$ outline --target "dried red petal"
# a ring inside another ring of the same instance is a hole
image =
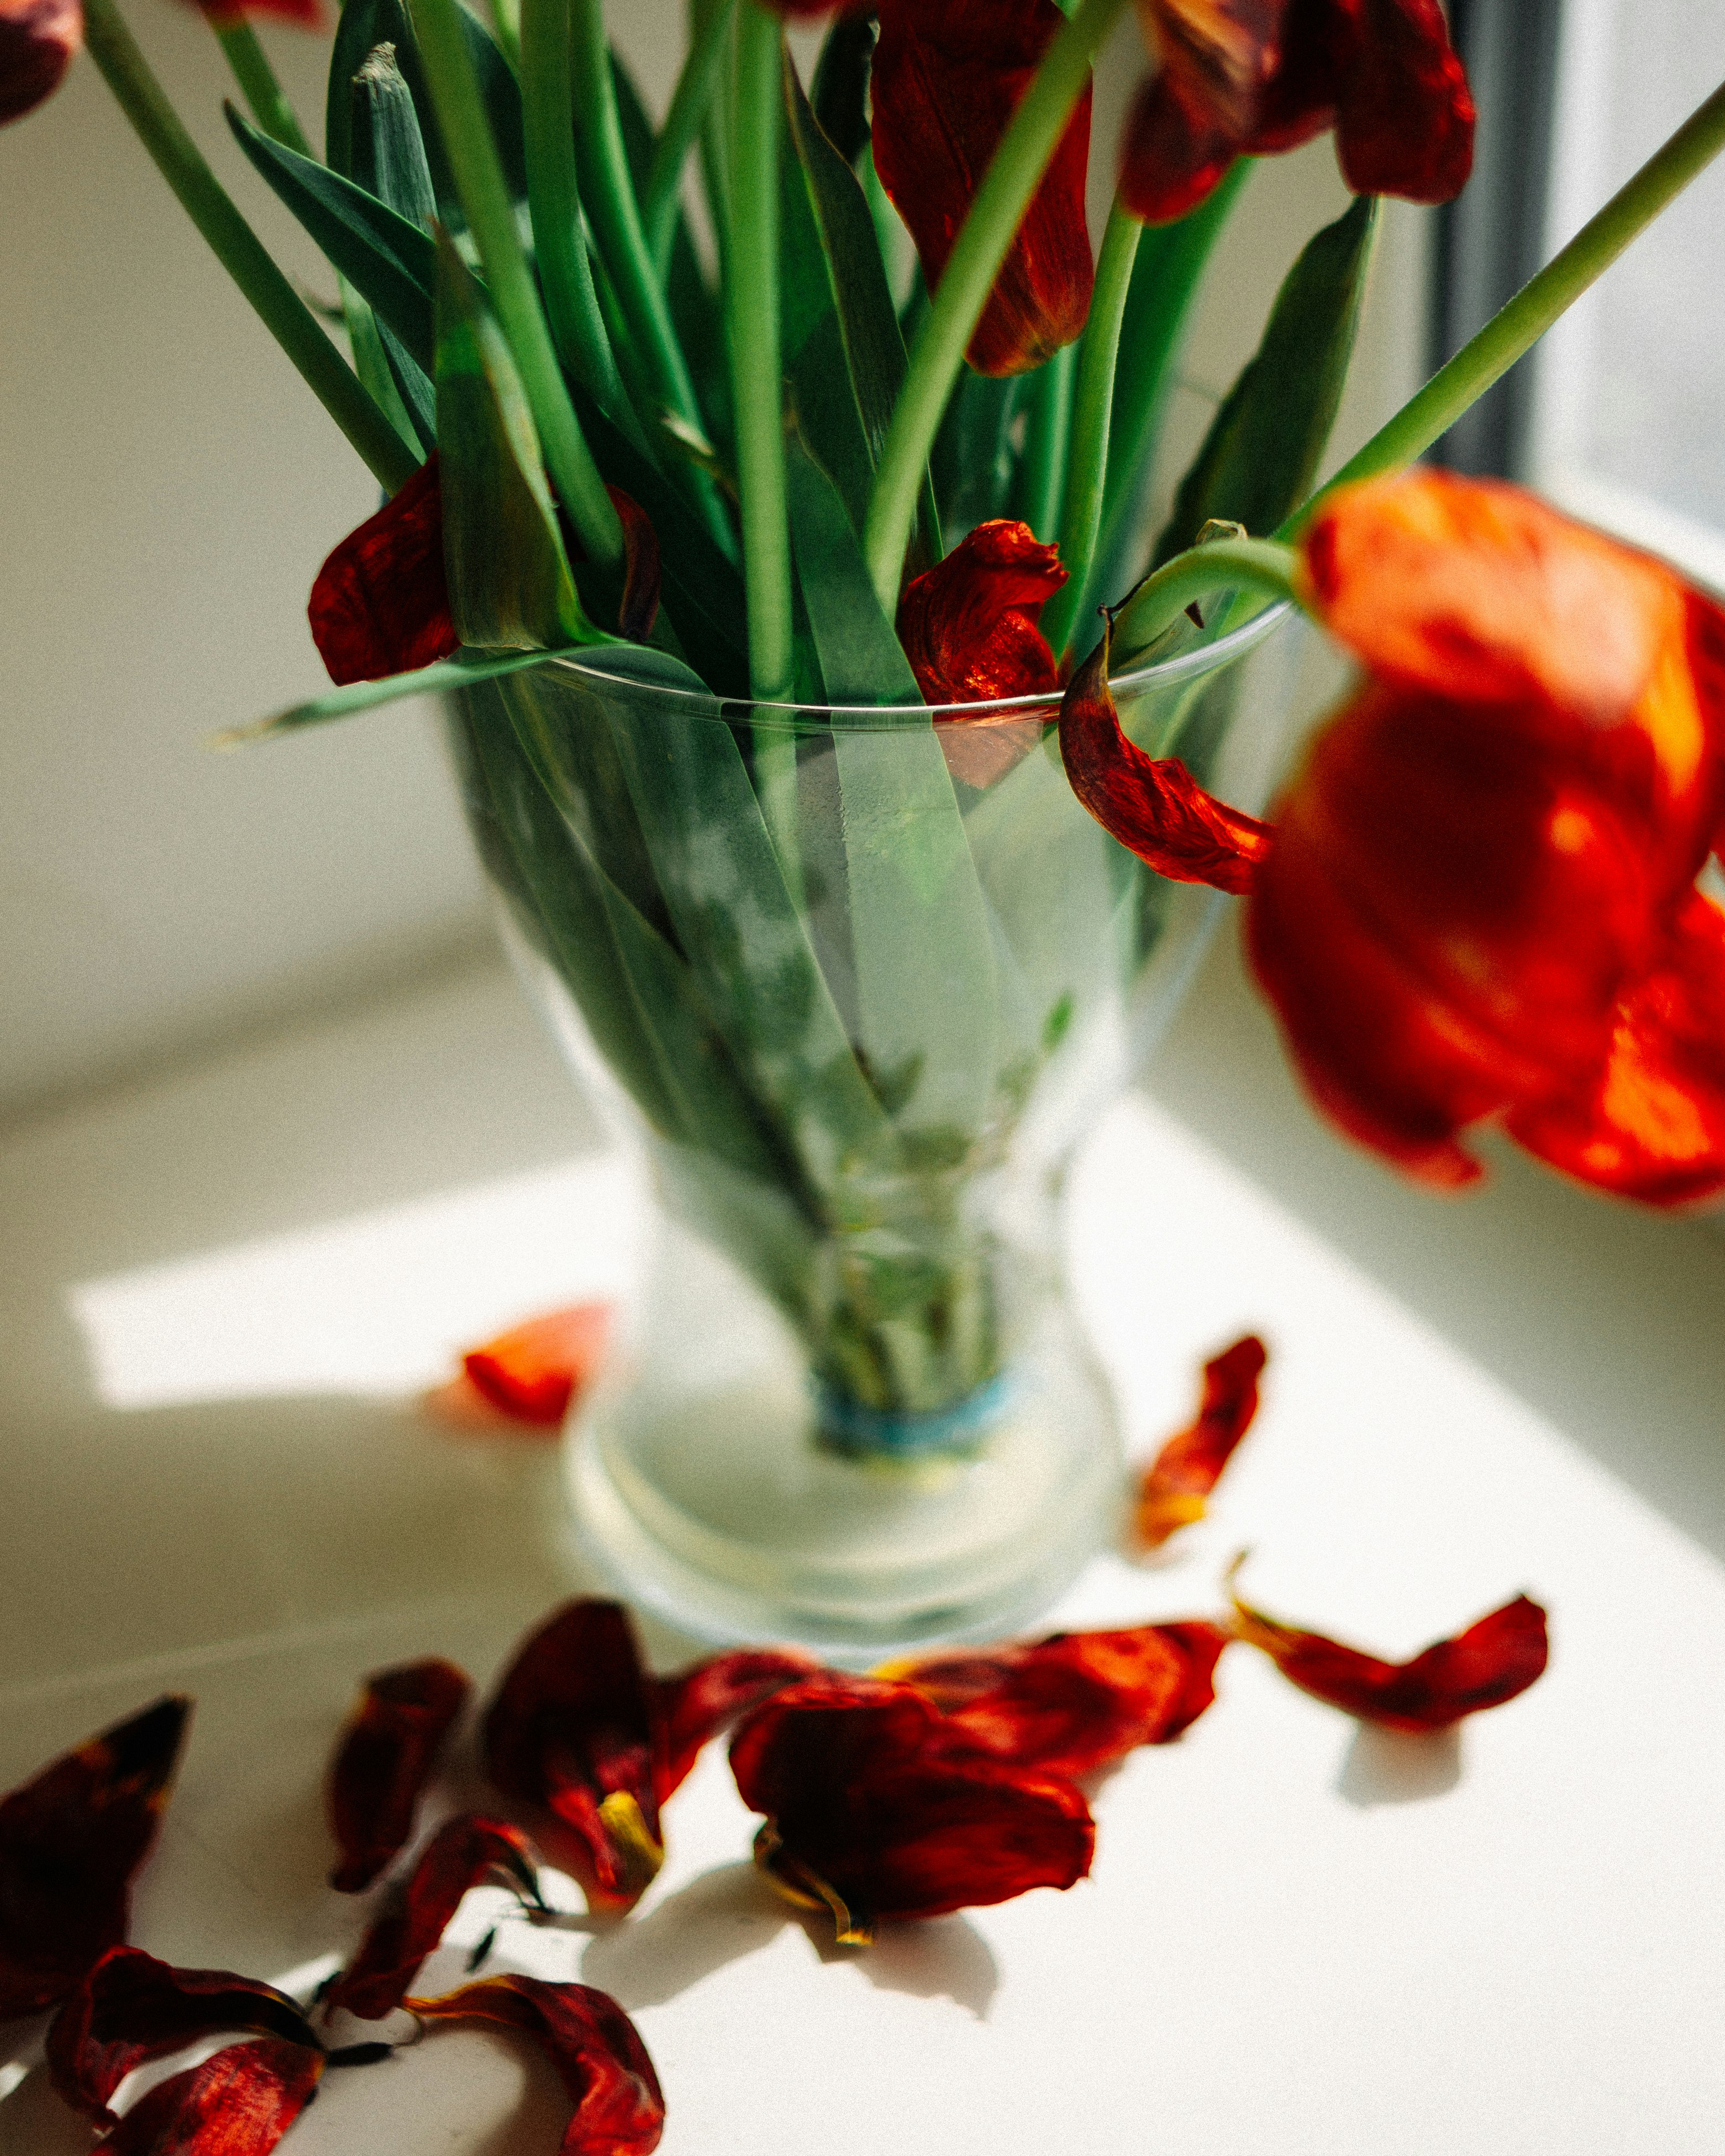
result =
[[[756,1841],[757,1861],[788,1899],[830,1912],[839,1941],[865,1942],[877,1917],[922,1918],[1006,1900],[1038,1887],[1068,1887],[1090,1869],[1094,1827],[1082,1796],[1064,1779],[1004,1761],[958,1742],[933,1701],[910,1685],[831,1675],[790,1687],[752,1713],[731,1743],[731,1764],[743,1800],[768,1819]]]
[[[936,289],[977,188],[1064,17],[1052,0],[891,0],[882,7],[871,77],[873,154],[881,182],[914,239],[930,290]],[[984,375],[1004,376],[1034,369],[1081,334],[1090,309],[1094,275],[1084,213],[1092,94],[1087,84],[1006,258],[966,354],[971,366]]]
[[[468,1378],[490,1404],[516,1420],[547,1428],[558,1428],[602,1359],[612,1311],[608,1302],[593,1301],[561,1308],[516,1326],[464,1357],[462,1364]]]
[[[64,2102],[103,2128],[113,2124],[110,2099],[127,2075],[141,2065],[213,2035],[244,2031],[281,2040],[285,2047],[317,2046],[310,2021],[295,2000],[269,1985],[227,1971],[176,1969],[139,1950],[121,1945],[107,1953],[67,1999],[47,2032],[46,2055],[52,2085]]]
[[[305,28],[316,30],[326,27],[326,15],[321,0],[240,0],[240,4],[228,6],[222,4],[222,0],[191,0],[217,25],[255,15],[267,16]]]
[[[105,2156],[268,2156],[312,2098],[324,2069],[324,2055],[317,2050],[267,2039],[226,2047],[201,2064],[170,2076],[150,2090],[126,2113],[116,2130],[100,2144]]]
[[[93,1738],[0,1799],[0,2020],[38,2011],[65,1997],[109,1948],[123,1940],[128,1923],[131,1883],[152,1848],[176,1769],[192,1702],[173,1694]]]
[[[1204,1366],[1202,1398],[1194,1421],[1167,1440],[1139,1481],[1132,1526],[1136,1538],[1147,1548],[1158,1548],[1179,1528],[1204,1517],[1209,1496],[1257,1413],[1260,1381],[1268,1356],[1262,1341],[1248,1334]]]
[[[1111,1763],[1140,1746],[1169,1742],[1191,1724],[1214,1699],[1213,1671],[1227,1638],[1214,1624],[1192,1623],[1055,1635],[1034,1643],[974,1652],[956,1651],[891,1664],[876,1674],[911,1685],[939,1707],[948,1729],[993,1758],[1055,1775],[1074,1777]]]
[[[0,0],[0,125],[20,118],[47,99],[57,88],[83,40],[83,18],[80,0]]]
[[[592,1866],[593,1889],[601,1899],[633,1902],[655,1876],[664,1857],[657,1797],[662,1754],[652,1694],[627,1613],[614,1601],[583,1598],[565,1604],[524,1643],[501,1681],[483,1725],[485,1766],[490,1779],[504,1794],[545,1808],[578,1836]]]
[[[307,608],[311,634],[333,682],[342,685],[418,670],[459,649],[445,578],[439,460],[434,454],[375,514],[343,539],[324,562],[315,582]]]
[[[661,1804],[682,1784],[707,1742],[732,1722],[776,1691],[820,1671],[815,1658],[793,1650],[744,1648],[723,1652],[665,1678],[649,1680],[662,1748],[657,1794]]]
[[[1069,780],[1081,803],[1115,839],[1168,880],[1199,883],[1236,895],[1250,890],[1258,866],[1271,847],[1272,828],[1224,803],[1200,787],[1178,758],[1153,759],[1127,738],[1121,728],[1107,675],[1111,634],[1106,633],[1099,647],[1076,672],[1063,699],[1060,721],[1060,752]]]
[[[447,1661],[434,1657],[376,1671],[366,1678],[341,1736],[331,1768],[327,1799],[330,1825],[343,1858],[329,1881],[339,1892],[355,1892],[368,1887],[410,1838],[416,1804],[449,1731],[472,1690],[467,1675]]]
[[[467,1892],[499,1873],[526,1902],[541,1903],[532,1845],[520,1830],[503,1822],[467,1815],[446,1822],[427,1846],[407,1882],[369,1929],[356,1955],[328,1994],[328,2002],[365,2020],[378,2020],[400,2005],[420,1964],[438,1944]]]
[[[606,490],[622,525],[624,546],[624,587],[619,610],[619,633],[625,639],[644,644],[649,636],[659,609],[661,584],[660,551],[655,531],[644,510],[619,488],[608,485]]]
[[[601,1991],[578,1984],[553,1984],[511,1974],[487,1979],[440,1997],[409,1999],[407,2005],[425,2022],[475,2021],[514,2030],[536,2040],[548,2053],[574,2103],[574,2114],[561,2146],[562,2156],[648,2156],[660,2142],[665,2114],[664,2099],[651,2060],[632,2021],[616,2002]]]
[[[1548,1647],[1545,1611],[1523,1594],[1481,1619],[1456,1637],[1437,1641],[1404,1664],[1390,1663],[1316,1633],[1297,1630],[1267,1617],[1235,1598],[1235,1635],[1266,1651],[1291,1681],[1312,1696],[1373,1723],[1410,1733],[1445,1728],[1468,1715],[1505,1703],[1532,1686],[1547,1666]]]

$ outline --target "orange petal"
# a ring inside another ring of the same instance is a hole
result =
[[[522,1323],[463,1357],[465,1373],[491,1404],[518,1421],[549,1428],[557,1427],[597,1368],[603,1353],[610,1320],[610,1304],[598,1301],[565,1307]]]
[[[418,1800],[446,1736],[472,1690],[465,1672],[439,1657],[375,1671],[366,1679],[341,1734],[331,1771],[327,1807],[331,1830],[342,1856],[329,1882],[340,1892],[356,1892],[368,1886],[409,1839]]]
[[[1260,1379],[1268,1358],[1262,1341],[1248,1334],[1204,1366],[1202,1397],[1195,1420],[1167,1440],[1139,1482],[1133,1524],[1136,1538],[1148,1548],[1158,1548],[1179,1528],[1204,1517],[1209,1496],[1258,1412]]]

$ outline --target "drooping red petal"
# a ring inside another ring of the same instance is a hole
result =
[[[445,578],[439,463],[435,452],[384,506],[340,543],[324,562],[315,582],[307,608],[311,634],[333,682],[344,685],[419,669],[459,649]]]
[[[873,152],[882,184],[912,234],[930,290],[936,289],[978,186],[1063,18],[1053,0],[886,0],[871,77]],[[1092,95],[1087,84],[1012,245],[966,354],[971,366],[985,375],[1003,376],[1034,369],[1081,333],[1091,303],[1094,275],[1084,208]]]
[[[660,605],[661,582],[660,552],[656,533],[644,511],[621,489],[608,485],[606,490],[623,526],[625,567],[624,587],[619,610],[619,634],[628,640],[645,643],[651,633]]]
[[[632,2021],[614,1999],[601,1991],[578,1984],[554,1984],[511,1974],[489,1979],[437,1998],[412,1998],[405,2003],[425,2022],[477,2022],[514,2030],[539,2041],[556,2067],[576,2107],[561,2147],[562,2156],[645,2156],[659,2144],[665,2116],[664,2099],[651,2060]]]
[[[731,1744],[731,1764],[743,1800],[768,1819],[756,1841],[757,1860],[778,1889],[803,1906],[827,1910],[840,1941],[865,1942],[880,1917],[927,1917],[1006,1900],[1038,1887],[1068,1887],[1090,1869],[1094,1827],[1082,1796],[1062,1778],[1009,1763],[959,1743],[933,1701],[910,1685],[829,1676],[788,1688],[751,1713]]]
[[[1235,1598],[1235,1635],[1264,1650],[1297,1687],[1363,1720],[1409,1733],[1445,1728],[1472,1713],[1505,1703],[1531,1686],[1547,1667],[1548,1647],[1545,1611],[1523,1594],[1484,1617],[1457,1636],[1435,1642],[1405,1663],[1390,1663],[1321,1635],[1286,1626]]]
[[[525,1322],[463,1357],[465,1375],[490,1403],[517,1420],[546,1428],[560,1427],[572,1403],[594,1372],[602,1357],[610,1323],[611,1306],[607,1301],[594,1301],[565,1307]]]
[[[57,87],[83,40],[83,18],[80,0],[0,0],[0,126],[19,118],[46,100]]]
[[[1259,1403],[1259,1382],[1268,1357],[1262,1341],[1248,1334],[1204,1366],[1201,1401],[1194,1421],[1167,1440],[1140,1480],[1134,1511],[1133,1532],[1146,1548],[1157,1548],[1179,1528],[1204,1517],[1209,1496],[1255,1416]]]
[[[627,1613],[614,1601],[583,1598],[567,1604],[525,1642],[505,1674],[485,1719],[484,1748],[487,1774],[500,1791],[547,1810],[579,1839],[592,1865],[594,1890],[602,1899],[627,1902],[635,1900],[655,1875],[664,1857],[657,1799],[662,1754],[652,1694]]]
[[[1099,647],[1073,675],[1062,703],[1059,727],[1061,754],[1070,783],[1081,802],[1102,827],[1159,875],[1172,880],[1199,883],[1236,895],[1250,890],[1258,865],[1271,849],[1272,828],[1222,803],[1199,785],[1178,758],[1153,759],[1127,738],[1120,726],[1108,680],[1111,636],[1106,634]]]
[[[935,1702],[951,1732],[994,1758],[1056,1775],[1071,1777],[1109,1763],[1142,1745],[1167,1743],[1189,1727],[1214,1699],[1213,1670],[1227,1639],[1218,1627],[1196,1620],[1184,1624],[1055,1635],[1035,1643],[914,1658],[884,1667],[877,1675],[910,1684]]]
[[[1348,19],[1352,33],[1337,38],[1343,54],[1335,84],[1337,149],[1345,180],[1356,194],[1389,194],[1429,205],[1450,201],[1461,192],[1471,175],[1476,113],[1465,71],[1450,43],[1445,16],[1436,0],[1333,0],[1336,14]]]
[[[532,1845],[518,1829],[495,1820],[466,1815],[446,1822],[426,1847],[409,1878],[372,1924],[357,1953],[328,1994],[328,2002],[363,2019],[379,2020],[401,2004],[421,1963],[435,1948],[467,1892],[499,1873],[524,1899],[536,1904],[540,1898]]]
[[[166,2056],[213,2035],[243,2031],[278,2039],[288,2048],[318,2046],[309,2020],[295,2001],[273,1987],[227,1971],[176,1969],[139,1950],[121,1945],[107,1953],[67,1999],[48,2030],[46,2054],[52,2086],[65,2102],[102,2128],[114,2123],[110,2100],[129,2073],[151,2059]]]
[[[264,15],[305,29],[319,30],[326,27],[327,19],[322,0],[234,0],[234,4],[225,4],[225,0],[191,0],[217,25],[255,15]]]
[[[1702,1200],[1725,1189],[1725,914],[1696,891],[1684,902],[1666,956],[1629,989],[1619,1004],[1609,1048],[1602,1069],[1574,1091],[1517,1109],[1506,1119],[1510,1135],[1538,1158],[1594,1187],[1656,1205],[1671,1206]]]
[[[818,1673],[821,1666],[814,1657],[793,1650],[743,1648],[723,1652],[665,1678],[649,1680],[663,1747],[657,1795],[662,1804],[687,1778],[705,1745],[726,1726],[781,1688]]]
[[[36,2012],[64,1998],[127,1929],[131,1881],[152,1848],[176,1769],[192,1702],[171,1695],[84,1743],[0,1799],[0,2020]]]
[[[313,2097],[325,2066],[321,2051],[266,2038],[226,2047],[199,2065],[170,2076],[150,2090],[126,2113],[116,2130],[99,2145],[105,2156],[268,2156]]]
[[[1182,218],[1212,193],[1239,154],[1237,141],[1180,97],[1165,71],[1142,85],[1133,106],[1123,140],[1119,192],[1123,208],[1145,224],[1159,225]]]
[[[410,1837],[417,1803],[446,1736],[472,1691],[470,1679],[451,1662],[435,1657],[375,1671],[366,1679],[338,1741],[326,1794],[330,1827],[342,1856],[329,1881],[340,1892],[357,1892],[371,1884]]]

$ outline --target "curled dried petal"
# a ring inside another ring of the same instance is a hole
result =
[[[331,1768],[327,1800],[331,1829],[343,1857],[329,1881],[338,1892],[356,1892],[369,1885],[406,1843],[412,1831],[414,1810],[449,1730],[465,1703],[472,1687],[465,1673],[447,1661],[434,1657],[373,1672],[366,1679],[341,1736]]]
[[[408,2007],[426,2022],[477,2022],[514,2030],[537,2041],[551,2057],[574,2104],[574,2114],[561,2146],[562,2156],[648,2156],[660,2139],[665,2108],[656,2073],[638,2031],[621,2007],[603,1992],[578,1984],[554,1984],[512,1974],[484,1980],[439,1997],[409,1999]]]
[[[548,1429],[561,1426],[572,1402],[590,1379],[602,1357],[610,1324],[611,1306],[606,1301],[593,1301],[558,1309],[516,1327],[463,1357],[465,1373],[488,1402],[516,1420]]]
[[[0,0],[0,125],[20,118],[47,99],[57,88],[83,40],[83,17],[80,0]]]
[[[307,609],[312,637],[332,680],[340,685],[418,669],[457,652],[460,641],[453,619],[444,566],[442,510],[437,455],[434,454],[377,512],[341,542],[324,562],[315,581]]]
[[[38,2011],[65,1997],[109,1948],[123,1940],[128,1923],[131,1883],[153,1846],[178,1759],[192,1702],[171,1695],[89,1740],[0,1799],[0,2020]]]
[[[1468,1715],[1505,1703],[1532,1686],[1547,1666],[1548,1650],[1546,1614],[1541,1605],[1522,1594],[1484,1617],[1455,1637],[1437,1641],[1404,1663],[1391,1663],[1317,1634],[1285,1625],[1235,1598],[1235,1635],[1266,1651],[1291,1681],[1310,1695],[1364,1720],[1409,1733],[1445,1728]]]
[[[1062,759],[1073,790],[1086,809],[1118,842],[1132,851],[1158,874],[1171,880],[1199,883],[1237,895],[1250,890],[1259,865],[1271,850],[1272,828],[1219,801],[1200,787],[1178,758],[1153,759],[1127,738],[1120,725],[1107,675],[1111,635],[1106,633],[1097,649],[1074,675],[1062,703],[1059,727]]]
[[[401,2004],[421,1963],[435,1948],[467,1892],[497,1875],[527,1902],[542,1907],[532,1845],[520,1830],[501,1821],[465,1815],[446,1823],[429,1843],[408,1880],[370,1928],[357,1952],[328,1994],[328,2003],[362,2019],[379,2020]]]
[[[105,2156],[268,2156],[315,2095],[326,2061],[320,2051],[270,2039],[227,2046],[199,2065],[170,2076],[145,2093],[100,2146]]]
[[[687,1778],[705,1745],[725,1727],[776,1691],[819,1672],[820,1666],[813,1656],[792,1650],[744,1648],[723,1652],[665,1678],[649,1680],[655,1717],[662,1733],[658,1797],[662,1804]]]
[[[1201,1401],[1194,1422],[1167,1440],[1140,1481],[1133,1516],[1134,1537],[1147,1548],[1158,1548],[1179,1528],[1204,1517],[1207,1499],[1258,1412],[1260,1377],[1268,1358],[1262,1341],[1248,1334],[1204,1364]]]

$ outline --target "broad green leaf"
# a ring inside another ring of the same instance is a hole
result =
[[[334,688],[260,720],[221,732],[211,738],[211,746],[223,748],[239,747],[379,707],[405,698],[457,691],[490,680],[550,665],[560,654],[552,651],[489,653],[464,650],[448,660],[401,674]]]
[[[1159,563],[1192,544],[1204,523],[1213,519],[1237,521],[1255,534],[1272,531],[1312,489],[1339,403],[1355,339],[1378,219],[1377,198],[1363,196],[1308,243],[1279,290],[1261,342],[1219,409],[1197,459],[1180,485],[1170,518],[1158,542],[1154,560]]]
[[[436,386],[445,558],[452,612],[463,643],[484,647],[558,647],[600,638],[581,608],[564,550],[527,403],[506,341],[475,282],[445,236],[438,242]]]
[[[875,597],[857,540],[831,480],[798,439],[787,442],[787,480],[793,557],[828,701],[837,705],[921,707],[924,700],[897,636]],[[906,723],[927,725],[912,715]]]
[[[383,45],[368,54],[352,82],[349,178],[429,236],[437,216],[436,200],[423,133],[412,95],[391,48]]]
[[[848,165],[853,166],[870,139],[867,102],[871,56],[877,33],[874,18],[865,13],[841,14],[834,20],[824,42],[814,72],[813,107],[821,128]]]
[[[432,299],[434,279],[434,248],[428,235],[352,181],[265,136],[228,102],[223,108],[231,129],[246,156],[331,262],[367,299],[417,363],[429,372],[434,353]]]
[[[965,369],[944,416],[930,461],[941,522],[950,538],[962,537],[978,524],[1003,514],[1010,495],[1019,459],[1010,436],[1023,377],[986,377]]]

